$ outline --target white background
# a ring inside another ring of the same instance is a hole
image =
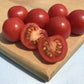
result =
[[[22,68],[22,67],[18,65],[14,62],[7,58],[7,57],[0,53],[0,84],[84,84],[84,43],[77,51],[70,59],[58,72],[49,82],[45,82],[40,79],[31,73]]]

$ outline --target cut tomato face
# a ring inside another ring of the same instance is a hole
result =
[[[37,49],[38,42],[41,38],[46,37],[48,36],[47,32],[43,29],[39,28],[39,26],[37,24],[33,23],[29,23],[27,24],[26,24],[24,29],[22,30],[21,35],[21,41],[24,46],[30,49]]]
[[[68,48],[67,43],[65,39],[66,38],[61,37],[63,36],[57,35],[55,35],[51,37],[45,37],[40,40],[38,44],[38,49],[40,53],[40,54],[44,60],[48,62],[49,63],[53,63],[58,62],[65,58],[65,57],[67,53]]]

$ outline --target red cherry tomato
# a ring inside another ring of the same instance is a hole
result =
[[[29,23],[32,22],[37,24],[41,27],[39,28],[43,28],[45,24],[49,21],[49,17],[48,13],[43,10],[44,9],[36,8],[38,9],[34,9],[29,12],[27,18],[25,19],[25,23]]]
[[[68,16],[68,20],[70,21],[71,25],[71,32],[74,34],[79,34],[77,35],[82,34],[84,33],[84,10],[75,10],[71,12]]]
[[[34,23],[30,23],[26,24],[25,28],[22,30],[21,35],[21,41],[24,46],[30,49],[37,49],[38,42],[41,38],[46,37],[48,36],[46,31],[44,29],[40,29],[38,25]]]
[[[28,13],[27,9],[22,6],[15,6],[11,7],[8,11],[8,16],[9,18],[13,17],[17,17],[23,20],[25,19]]]
[[[40,54],[45,61],[49,63],[53,63],[58,62],[64,59],[67,53],[68,48],[66,40],[61,36],[59,35],[55,35],[51,37],[45,37],[40,40],[38,44],[38,49],[40,53]]]
[[[59,34],[66,38],[68,38],[70,36],[71,32],[71,27],[69,21],[64,17],[59,16],[57,17],[52,17],[46,25],[45,28],[47,31],[50,37],[51,36],[57,34]]]
[[[66,7],[64,5],[60,4],[56,4],[54,5],[49,9],[48,13],[50,17],[61,16],[65,16],[66,17],[68,13],[68,11]]]
[[[20,40],[20,34],[23,28],[24,28],[24,24],[22,20],[18,18],[10,18],[6,20],[3,25],[3,34],[6,39],[12,42],[16,42],[16,41]]]

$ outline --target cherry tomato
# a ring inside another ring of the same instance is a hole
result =
[[[33,9],[29,12],[27,17],[24,22],[27,23],[28,23],[32,22],[37,24],[41,27],[39,28],[43,28],[45,24],[49,21],[49,17],[48,13],[43,10],[44,9],[37,8],[35,9]]]
[[[17,17],[23,20],[25,19],[28,13],[27,9],[22,6],[15,6],[11,7],[8,11],[8,16],[9,18],[13,17]]]
[[[22,30],[21,35],[21,41],[24,46],[30,49],[37,49],[38,42],[41,38],[46,37],[48,36],[46,31],[43,29],[39,28],[39,26],[37,24],[33,23],[29,23],[27,24],[26,24],[25,28]]]
[[[65,39],[66,38],[61,37],[63,36],[57,35],[56,35],[49,37],[45,37],[40,40],[38,44],[38,49],[40,53],[40,54],[45,61],[49,63],[53,63],[58,62],[64,59],[67,53],[68,48],[67,43]]]
[[[16,17],[17,18],[13,17],[15,18],[10,18],[5,21],[3,25],[3,34],[6,39],[12,42],[16,42],[16,41],[20,40],[20,34],[23,28],[24,28],[24,24],[22,20]]]
[[[57,17],[52,17],[49,21],[44,28],[46,29],[50,37],[51,36],[57,34],[59,34],[66,38],[68,38],[70,36],[71,32],[71,27],[69,22],[65,17],[59,16]]]
[[[66,7],[64,5],[60,4],[56,4],[54,5],[49,9],[48,13],[50,17],[61,16],[65,16],[66,17],[68,13],[68,11]]]
[[[82,34],[84,33],[84,10],[75,10],[71,12],[68,16],[68,20],[70,21],[71,25],[71,30],[72,34],[79,34],[77,35]]]

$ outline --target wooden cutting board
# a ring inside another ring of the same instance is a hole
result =
[[[11,43],[9,42],[3,37],[2,32],[2,27],[3,23],[7,18],[7,12],[9,8],[15,5],[21,5],[25,7],[29,10],[33,9],[34,8],[40,8],[38,7],[45,9],[47,11],[50,6],[57,3],[61,3],[65,5],[68,8],[69,12],[70,12],[75,9],[84,9],[84,0],[7,0],[3,1],[5,0],[0,0],[0,52],[1,52],[14,61],[26,69],[31,72],[45,81],[49,81],[56,73],[67,61],[72,55],[80,46],[84,41],[84,34],[79,36],[71,36],[67,39],[68,45],[68,52],[66,58],[60,62],[53,64],[46,64],[42,58],[41,57],[38,51],[37,50],[33,51],[29,50],[23,46],[20,42],[15,43]]]

